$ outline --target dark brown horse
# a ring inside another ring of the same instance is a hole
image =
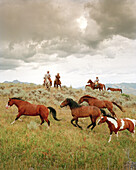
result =
[[[47,123],[49,127],[50,125],[50,121],[48,119],[49,111],[49,109],[52,114],[53,118],[57,121],[58,121],[60,120],[56,118],[56,110],[54,108],[50,107],[46,107],[43,105],[38,105],[32,104],[19,98],[9,98],[8,105],[5,107],[7,108],[13,105],[15,105],[18,109],[19,114],[18,114],[16,118],[11,124],[15,123],[16,120],[20,118],[19,117],[23,115],[28,116],[40,116],[41,120],[41,124],[40,124],[41,126],[44,122],[45,120]]]
[[[111,115],[103,115],[103,117],[102,115],[98,121],[98,125],[104,123],[105,121],[108,125],[108,127],[110,131],[110,137],[108,142],[112,141],[111,140],[112,134],[114,131],[117,136],[118,138],[118,131],[121,131],[126,129],[132,133],[134,136],[135,131],[134,129],[136,125],[136,120],[134,119],[126,118],[122,119],[118,119],[110,116]]]
[[[108,90],[113,91],[118,91],[122,93],[122,89],[118,88],[112,88],[108,87],[107,90],[108,92]]]
[[[100,113],[105,113],[104,111],[99,109],[98,107],[92,106],[84,106],[80,105],[74,101],[72,101],[74,100],[70,98],[66,98],[61,104],[60,106],[61,108],[68,105],[70,107],[72,116],[73,116],[73,119],[71,120],[72,126],[73,124],[76,128],[78,125],[78,127],[82,129],[82,128],[78,123],[78,118],[90,117],[90,118],[92,122],[91,124],[86,127],[88,128],[92,126],[91,130],[96,126],[96,122],[97,118],[102,114]],[[73,123],[74,120],[76,124]]]
[[[89,79],[87,83],[89,83],[89,84],[85,86],[88,87],[88,86],[92,88],[94,90],[95,89],[99,89],[101,91],[102,90],[106,90],[106,88],[104,84],[98,83],[97,87],[94,82],[90,79],[90,81]]]
[[[57,89],[59,85],[61,89],[61,82],[59,78],[58,80],[57,76],[54,82],[54,87],[57,87]]]
[[[116,116],[115,112],[113,110],[113,104],[117,106],[121,111],[123,111],[122,107],[119,105],[117,103],[106,100],[100,100],[94,97],[88,95],[84,95],[86,96],[82,96],[79,100],[78,103],[80,104],[85,101],[91,106],[95,106],[99,108],[106,108],[110,111],[113,116]]]

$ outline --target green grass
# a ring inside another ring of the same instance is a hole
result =
[[[112,137],[111,143],[108,143],[109,135],[109,130],[106,123],[98,126],[92,131],[86,129],[87,125],[91,123],[89,118],[83,119],[79,119],[79,123],[83,128],[85,130],[81,130],[72,126],[70,122],[72,118],[71,113],[69,108],[60,109],[59,106],[53,106],[57,111],[57,117],[63,119],[59,122],[54,120],[50,114],[49,119],[51,123],[51,126],[48,130],[46,121],[41,127],[38,127],[40,121],[40,117],[22,117],[23,122],[17,121],[12,125],[10,124],[15,118],[18,112],[16,107],[13,106],[7,110],[5,108],[6,103],[7,105],[8,97],[1,96],[0,99],[0,169],[4,170],[17,169],[23,170],[31,168],[36,169],[78,169],[91,169],[95,170],[116,169],[123,169],[126,162],[130,160],[136,163],[136,135],[133,139],[131,135],[128,131],[119,132],[118,141],[114,133]],[[126,115],[132,117],[131,113]],[[132,118],[136,119],[136,115]],[[122,118],[124,113],[121,113]]]

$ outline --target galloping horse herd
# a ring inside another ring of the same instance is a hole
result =
[[[78,103],[71,98],[66,98],[60,105],[61,108],[68,106],[70,107],[71,113],[73,117],[71,121],[72,125],[81,129],[83,128],[78,124],[78,118],[81,118],[90,117],[92,123],[88,125],[87,128],[91,128],[92,131],[96,125],[96,121],[99,117],[99,119],[97,123],[98,125],[103,123],[106,122],[110,131],[110,137],[108,142],[112,141],[111,140],[111,136],[114,131],[118,138],[118,131],[121,131],[126,129],[130,131],[132,133],[132,137],[135,132],[134,128],[136,125],[136,121],[135,119],[125,118],[123,119],[117,118],[117,116],[113,110],[113,105],[116,105],[123,113],[123,108],[115,102],[113,102],[106,100],[100,100],[94,97],[87,95],[84,96],[83,96],[79,99]],[[15,119],[11,124],[14,124],[16,120],[18,120],[22,115],[31,116],[40,116],[41,121],[40,125],[41,125],[46,121],[48,125],[49,128],[50,124],[50,121],[48,120],[48,116],[51,111],[53,117],[56,121],[60,121],[61,119],[56,118],[56,110],[52,107],[47,107],[43,105],[38,105],[32,104],[19,98],[12,97],[14,98],[9,98],[8,104],[6,106],[7,110],[9,106],[15,105],[18,109],[18,114]],[[107,114],[106,114],[105,110],[102,109],[106,108],[110,111],[111,115]],[[83,102],[86,101],[89,105],[90,106],[81,105],[82,101]],[[92,82],[88,80],[88,83],[92,84]]]

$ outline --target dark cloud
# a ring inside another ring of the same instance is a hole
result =
[[[85,9],[88,9],[89,11],[90,18],[92,18],[97,22],[101,29],[101,32],[100,37],[103,39],[112,35],[116,35],[116,34],[124,36],[129,38],[134,39],[136,38],[136,15],[135,11],[136,7],[136,1],[134,0],[125,0],[121,1],[117,0],[99,0],[95,1],[89,2],[85,4]]]
[[[3,0],[5,1],[0,0],[0,33],[1,37],[0,41],[2,46],[0,48],[0,57],[7,59],[14,59],[7,63],[2,63],[0,69],[4,69],[8,68],[8,64],[13,65],[9,68],[14,68],[18,66],[23,63],[39,62],[43,64],[47,62],[51,62],[48,56],[56,56],[55,60],[57,61],[59,58],[63,58],[75,54],[73,55],[80,58],[86,55],[86,54],[90,55],[95,53],[100,50],[99,45],[102,41],[114,35],[120,35],[131,39],[135,39],[136,35],[136,15],[135,11],[136,7],[136,3],[135,0],[90,0],[92,1],[82,0],[78,1],[72,0]],[[83,32],[81,31],[76,20],[83,15],[87,20],[87,29]],[[108,52],[108,58],[114,58],[114,54]],[[10,62],[15,60],[19,61],[19,60],[23,61],[16,64],[14,62]],[[37,55],[41,58],[35,56]]]

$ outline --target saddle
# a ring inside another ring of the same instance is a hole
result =
[[[98,83],[94,85],[96,86],[94,87],[99,87],[99,83]]]

